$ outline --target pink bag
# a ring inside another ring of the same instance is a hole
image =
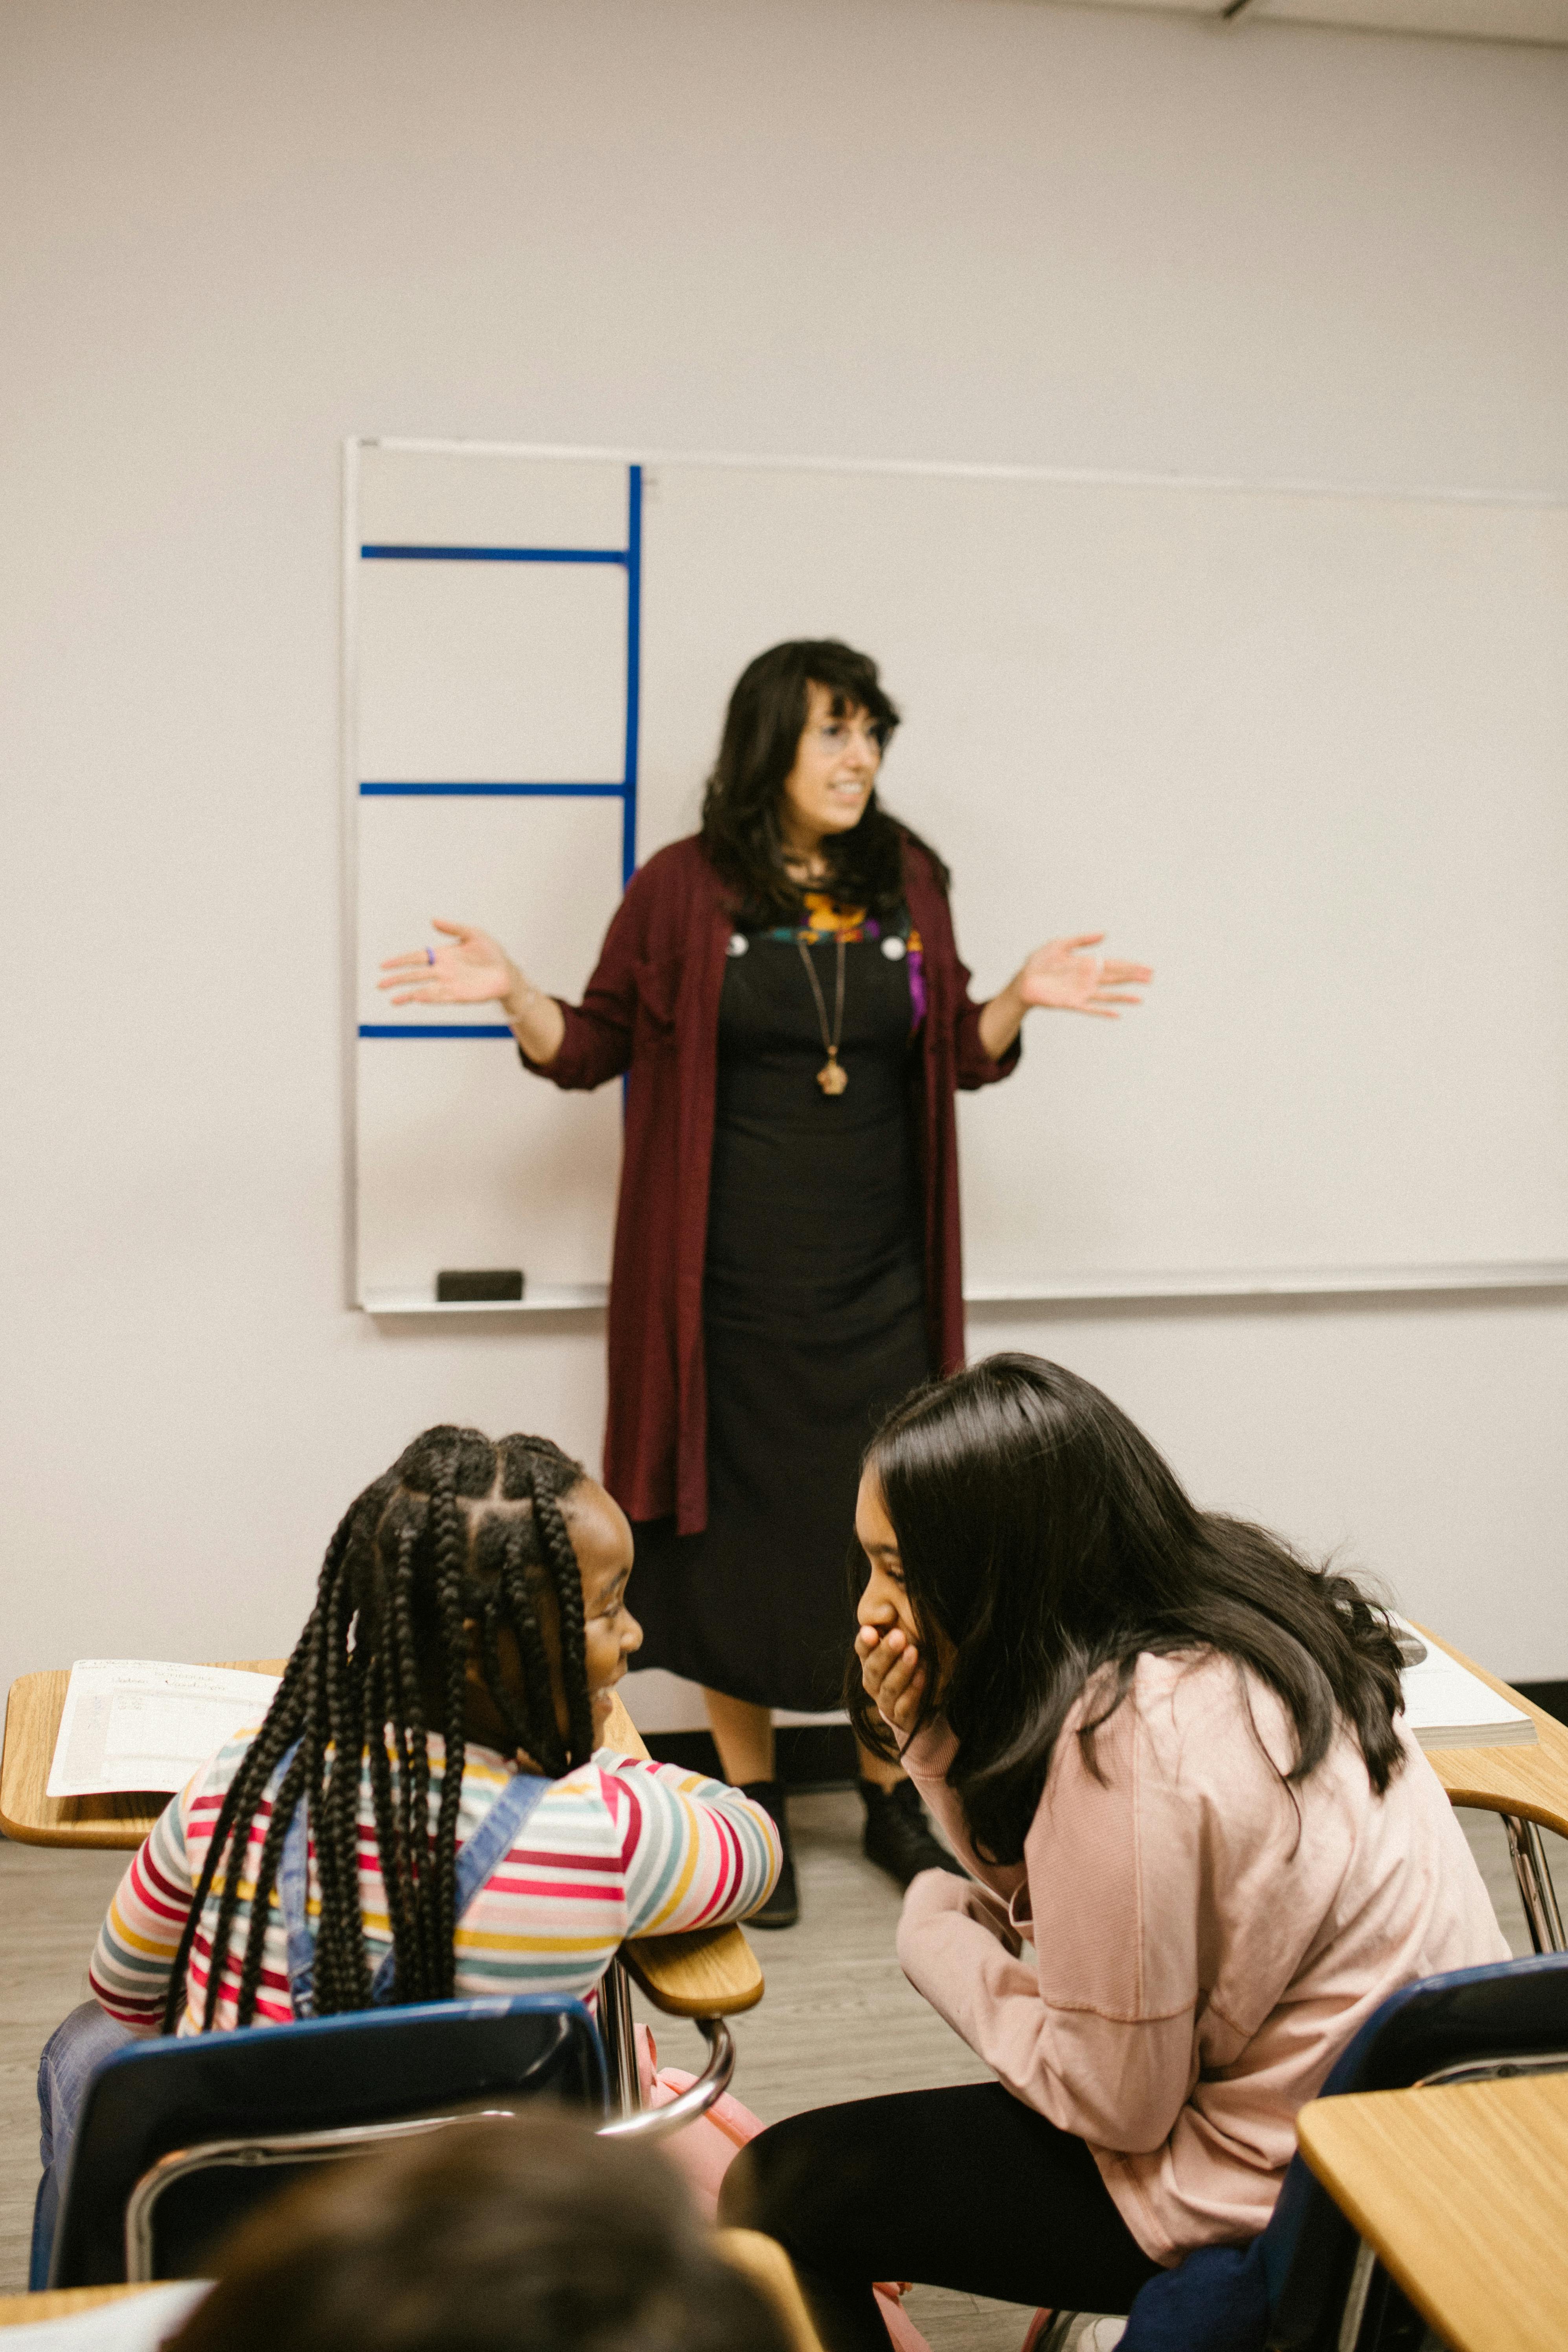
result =
[[[711,2218],[716,2214],[719,2189],[734,2155],[764,2127],[745,2105],[724,2093],[705,2114],[669,2137],[662,2145],[692,2185],[701,2210]],[[691,2085],[696,2077],[679,2069],[658,2067],[656,2043],[647,2025],[636,2027],[639,2082],[645,2105],[664,2105]],[[903,2289],[896,2283],[879,2283],[875,2290],[881,2316],[896,2352],[931,2352],[927,2342],[904,2314],[900,2299]]]

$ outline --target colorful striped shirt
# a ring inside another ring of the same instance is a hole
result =
[[[623,1938],[718,1926],[745,1916],[767,1896],[781,1867],[777,1832],[765,1811],[737,1790],[700,1775],[605,1749],[551,1786],[456,1929],[456,1991],[460,1998],[552,1990],[589,1997]],[[126,1871],[99,1937],[89,1969],[90,1989],[106,2013],[144,2034],[159,2030],[174,1959],[224,1797],[254,1730],[229,1742],[170,1803]],[[358,1819],[361,1906],[371,1975],[392,1946],[367,1758],[362,1763]],[[216,2024],[232,2028],[257,1865],[271,1814],[264,1798],[253,1821],[241,1867],[240,1899],[220,1982]],[[256,2023],[292,2020],[283,1916],[275,1887],[270,1897]],[[496,1752],[468,1746],[457,1837],[461,1849],[513,1770]],[[224,1874],[218,1874],[194,1940],[181,2033],[200,2030]],[[431,1735],[429,1820],[434,1832],[444,1767],[443,1741]],[[321,1895],[311,1837],[309,1916],[319,1921]]]

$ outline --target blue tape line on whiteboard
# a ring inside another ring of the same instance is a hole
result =
[[[363,782],[359,787],[360,796],[511,796],[622,797],[627,789],[624,783],[465,782]]]
[[[573,563],[627,565],[630,557],[627,550],[544,548],[521,548],[377,543],[361,545],[361,558],[373,560],[542,563]]]
[[[357,1034],[363,1039],[393,1039],[431,1037],[441,1039],[511,1039],[513,1032],[504,1024],[361,1024]]]
[[[629,883],[636,866],[640,668],[641,548],[643,478],[640,465],[628,467],[628,518],[626,729],[622,860],[624,887]]]

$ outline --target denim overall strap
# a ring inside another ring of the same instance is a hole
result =
[[[552,1785],[549,1780],[519,1774],[509,1780],[458,1854],[455,1871],[455,1919],[461,1919],[512,1846],[541,1799]],[[389,1949],[372,1981],[372,2001],[376,2005],[390,2005],[395,2000],[395,1953]]]
[[[521,1832],[541,1800],[552,1785],[550,1780],[519,1773],[509,1780],[457,1856],[455,1877],[455,1916],[461,1920]]]
[[[455,1916],[460,1920],[508,1853],[552,1782],[547,1779],[518,1774],[509,1780],[458,1854],[455,1875]],[[278,1890],[287,1932],[289,1984],[296,2019],[312,2015],[315,1937],[308,1916],[308,1844],[304,1802],[301,1799],[287,1831],[278,1874]],[[372,1980],[371,1997],[374,2006],[390,2005],[395,1999],[395,1949],[386,1952]],[[291,1748],[279,1762],[279,1780],[296,1751]]]
[[[308,1844],[304,1800],[300,1798],[286,1832],[277,1874],[276,1890],[286,1929],[287,1962],[291,2000],[296,2019],[313,2015],[313,1971],[315,1938],[308,1918]],[[297,1741],[283,1754],[268,1784],[268,1794],[273,1803],[300,1744]]]

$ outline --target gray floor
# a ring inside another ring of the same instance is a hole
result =
[[[763,2004],[738,2023],[737,2095],[766,2121],[832,2099],[984,2078],[984,2068],[904,1982],[891,1953],[900,1895],[858,1854],[859,1801],[849,1791],[796,1799],[792,1810],[803,1881],[803,1918],[796,1929],[754,1938],[769,1981]],[[37,2159],[34,2078],[38,2048],[58,2017],[86,1995],[86,1957],[125,1857],[28,1848],[0,1841],[0,2293],[22,2287]],[[1028,2316],[1017,2307],[920,2288],[908,2307],[936,2352],[1016,2352]],[[1530,1948],[1500,1824],[1490,1815],[1462,1815],[1510,1942],[1519,1953]],[[701,2047],[693,2029],[656,2021],[662,2059],[679,2064],[695,2063]],[[1549,1838],[1559,1892],[1568,1901],[1568,1849]]]

